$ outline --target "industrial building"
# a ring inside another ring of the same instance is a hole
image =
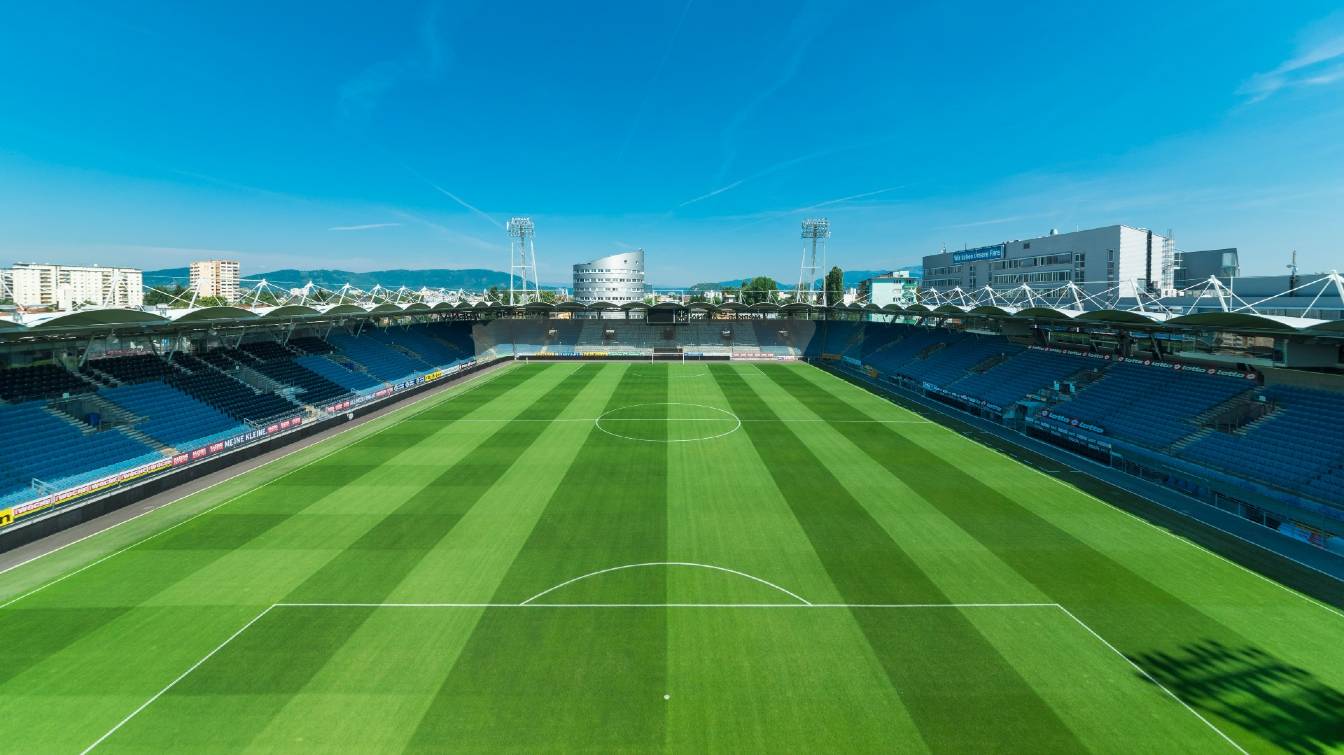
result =
[[[1009,241],[957,251],[948,251],[923,257],[924,287],[946,291],[957,287],[968,290],[990,286],[996,289],[1007,289],[1027,284],[1035,288],[1048,288],[1073,283],[1091,294],[1118,287],[1123,297],[1137,290],[1158,295],[1174,289],[1175,251],[1171,238],[1149,230],[1122,225],[1104,227],[1065,233],[1051,231],[1049,235],[1030,239]]]
[[[573,288],[575,301],[582,304],[605,302],[620,304],[642,301],[647,294],[645,282],[645,252],[641,249],[607,256],[573,266]]]
[[[239,262],[235,260],[203,260],[191,262],[189,266],[189,286],[199,297],[217,297],[229,302],[236,302],[239,296],[240,272]]]
[[[80,306],[115,307],[140,307],[143,303],[142,272],[138,269],[113,267],[56,265],[18,262],[8,269],[0,271],[0,289],[17,305],[23,307],[51,307],[61,310],[70,310]]]
[[[1234,248],[1219,249],[1188,252],[1178,252],[1176,256],[1177,268],[1175,274],[1175,288],[1184,289],[1206,282],[1212,276],[1227,282],[1240,276],[1238,249]]]

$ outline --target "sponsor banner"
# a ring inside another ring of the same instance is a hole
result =
[[[982,407],[1001,414],[1003,410],[1001,406],[984,401],[982,399],[942,388],[931,383],[924,382],[922,386],[926,391],[951,398],[971,406]]]
[[[13,514],[12,510],[7,508],[8,509],[0,509],[0,528],[13,522]]]
[[[1069,425],[1070,427],[1088,431],[1093,433],[1102,434],[1106,432],[1104,428],[1098,425],[1067,416],[1047,409],[1042,409],[1039,414],[1042,417]]]
[[[1094,358],[1106,361],[1115,361],[1124,363],[1188,373],[1199,373],[1251,380],[1257,380],[1257,374],[1253,372],[1244,372],[1236,370],[1220,369],[1212,367],[1136,358],[1132,357],[1122,357],[1071,350],[1054,347],[1043,347],[1034,345],[1029,348],[1034,350]]]
[[[757,352],[748,352],[736,353],[731,354],[731,360],[756,361],[776,361],[776,355],[767,353]]]
[[[432,382],[442,378],[446,373],[442,370],[435,370],[425,374],[424,379],[425,382]]]
[[[959,252],[954,252],[952,258],[953,264],[957,264],[968,262],[1002,259],[1004,255],[1004,245],[999,244],[979,248],[969,249]]]
[[[1112,450],[1112,444],[1096,435],[1089,433],[1076,431],[1068,427],[1061,427],[1057,425],[1042,423],[1034,417],[1028,417],[1027,420],[1029,424],[1046,431],[1053,435],[1066,438],[1074,442],[1096,450],[1108,451]]]
[[[189,454],[185,453],[178,453],[172,457],[172,466],[179,466],[188,462],[189,460]]]
[[[171,459],[165,458],[50,495],[11,508],[11,521],[35,514],[52,507],[154,473],[172,466]]]
[[[242,434],[226,439],[222,442],[225,449],[231,449],[249,443],[265,436],[268,432],[264,429],[254,429]]]
[[[1045,347],[1034,345],[1027,347],[1032,350],[1078,356],[1096,359],[1102,361],[1113,361],[1114,357],[1111,355],[1059,348],[1060,347]]]

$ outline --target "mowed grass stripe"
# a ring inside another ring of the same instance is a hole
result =
[[[664,746],[667,629],[665,609],[602,609],[497,608],[486,611],[420,724],[408,750],[435,751],[443,748],[545,750],[569,745],[604,750],[654,750]],[[596,430],[591,432],[496,593],[495,602],[517,603],[571,578],[611,566],[667,560],[666,501],[667,448],[664,443],[623,440]],[[545,596],[555,602],[666,602],[666,574],[659,568],[627,570],[586,580]],[[592,416],[640,403],[654,421],[641,426],[641,435],[654,439],[667,428],[656,412],[667,400],[666,370],[636,364],[605,366],[625,373],[604,407],[595,407]]]
[[[434,547],[511,466],[523,458],[539,432],[521,422],[503,422],[480,443],[381,520],[287,597],[284,602],[382,602],[430,549]],[[583,364],[516,416],[521,420],[545,421],[558,416],[598,372],[598,368]]]
[[[668,749],[675,752],[824,751],[843,746],[853,752],[916,750],[922,738],[854,617],[842,610],[677,609],[669,609]],[[775,486],[749,435],[738,431],[711,441],[669,444],[669,560],[730,567],[780,586],[815,603],[845,602],[789,505]],[[739,576],[699,568],[677,568],[668,570],[670,603],[798,603],[793,597]],[[671,365],[670,400],[724,408],[731,406],[704,364]]]
[[[1031,741],[1033,749],[1044,751],[1079,751],[1083,744],[963,613],[954,609],[941,609],[912,617],[895,615],[883,609],[850,609],[920,731],[928,744],[956,751],[980,750],[1008,741]],[[788,502],[847,603],[859,604],[951,602],[818,460],[787,424],[744,423],[743,430],[750,435],[776,486]],[[776,416],[734,366],[714,365],[711,369],[734,410],[742,417],[769,419]],[[909,644],[902,631],[903,621],[936,622],[920,634],[938,639],[933,643]]]
[[[246,494],[229,506],[191,520],[164,534],[139,543],[113,559],[0,610],[0,646],[5,648],[5,663],[0,665],[0,686],[36,664],[48,662],[66,648],[95,633],[141,605],[188,579],[282,524],[315,501],[310,498],[275,500],[269,491],[284,484],[301,485],[315,473],[321,476],[329,490],[337,490],[378,469],[401,450],[382,443],[376,434],[365,437],[318,464],[294,471],[274,486]],[[496,384],[463,394],[453,412],[461,414],[522,382],[506,372]]]
[[[1200,656],[1207,647],[1225,649],[1231,654],[1262,659],[1255,666],[1294,670],[1293,664],[1275,658],[1252,641],[1083,542],[1001,492],[971,476],[907,435],[908,429],[890,425],[835,422],[830,425],[925,498],[936,503],[946,515],[1054,601],[1062,604],[1156,677],[1168,680],[1176,691],[1189,686],[1193,680],[1174,673],[1170,660]],[[1261,705],[1261,712],[1232,711],[1205,694],[1186,695],[1185,702],[1215,717],[1214,723],[1245,746],[1252,737],[1264,744],[1299,741],[1344,743],[1342,718],[1316,710],[1326,700],[1344,700],[1344,694],[1315,679],[1303,668],[1289,674],[1299,679],[1293,685],[1312,701],[1307,705]],[[839,420],[862,418],[863,413],[840,397],[837,392],[858,389],[820,374],[815,381],[794,370],[763,370],[765,375],[819,415]],[[966,441],[967,459],[991,452]],[[1184,672],[1199,676],[1197,659]],[[1135,537],[1154,536],[1135,527]]]
[[[298,695],[293,696],[247,747],[259,751],[291,749],[299,741],[305,749],[362,752],[400,751],[408,742],[486,609],[474,608],[381,609],[359,627]],[[387,599],[395,603],[488,603],[593,427],[591,422],[526,422],[540,433],[526,459],[514,464],[420,562]],[[590,365],[598,373],[558,418],[591,417],[591,407],[605,401],[617,384],[621,372]],[[351,709],[378,711],[378,715],[349,716]],[[456,434],[442,439],[444,444],[456,444]],[[491,405],[491,414],[504,407]]]
[[[298,695],[378,608],[352,607],[333,610],[275,609],[156,702],[157,714],[147,712],[118,734],[132,741],[166,747],[201,747],[207,742],[196,739],[210,720],[225,717],[231,722],[226,732],[210,733],[209,743],[245,748],[284,707],[284,702]],[[525,423],[502,423],[487,438],[390,513],[288,595],[283,602],[382,602],[510,466],[519,460],[538,434]],[[597,372],[598,367],[581,366],[537,398],[519,417],[543,420],[557,416]],[[402,435],[405,444],[425,443],[423,435]]]

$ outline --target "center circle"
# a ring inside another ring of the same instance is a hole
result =
[[[605,412],[595,420],[595,426],[608,435],[632,441],[660,443],[680,443],[710,440],[728,435],[741,428],[741,420],[737,415],[727,410],[703,404],[671,402],[656,402],[630,405]]]

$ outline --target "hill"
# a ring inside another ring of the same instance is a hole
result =
[[[254,282],[263,279],[274,285],[287,288],[299,287],[309,282],[328,288],[338,288],[347,283],[366,290],[378,284],[388,288],[406,287],[411,289],[428,288],[466,289],[479,290],[494,286],[507,287],[509,282],[508,273],[486,269],[395,269],[364,272],[354,272],[335,269],[281,269],[262,273],[243,272],[245,281]],[[187,283],[188,269],[184,267],[147,271],[143,273],[145,285],[170,285],[176,282]],[[543,284],[544,287],[553,287],[558,284]]]

